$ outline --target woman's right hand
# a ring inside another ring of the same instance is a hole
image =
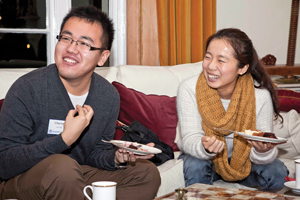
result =
[[[214,136],[210,137],[211,136],[203,136],[202,139],[202,143],[207,152],[212,153],[217,153],[215,154],[222,152],[224,148],[225,144],[224,142],[219,140]]]

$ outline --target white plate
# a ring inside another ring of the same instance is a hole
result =
[[[287,181],[289,182],[285,182],[284,185],[289,188],[293,190],[291,191],[296,194],[300,195],[300,189],[296,189],[295,187],[296,183],[296,181]]]
[[[134,142],[125,141],[119,140],[112,140],[107,142],[111,143],[114,144],[114,145],[120,147],[118,148],[126,149],[128,151],[134,152],[134,154],[140,155],[144,155],[155,154],[162,153],[162,151],[161,150],[154,147],[152,147],[145,145]],[[139,150],[134,149],[130,148],[129,149],[129,145],[133,145],[139,148]]]
[[[265,137],[258,136],[254,136],[248,135],[241,133],[236,133],[239,135],[245,138],[246,139],[250,140],[254,140],[263,142],[278,143],[287,142],[287,139],[278,137],[276,138],[278,139]]]

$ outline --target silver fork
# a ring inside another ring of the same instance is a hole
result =
[[[233,132],[239,134],[244,134],[244,132],[240,132],[231,130],[227,130],[214,127],[213,126],[214,129],[224,131]]]
[[[226,131],[231,132],[239,134],[244,134],[244,132],[240,132],[231,130],[220,129],[220,128],[213,127],[213,129],[224,131]],[[227,138],[234,138],[229,136],[228,136]],[[226,137],[226,136],[225,135],[225,137]]]
[[[107,141],[102,139],[102,141],[106,143],[110,143],[116,145],[116,144],[119,145],[123,143],[116,141]]]

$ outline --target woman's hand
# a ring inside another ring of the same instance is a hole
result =
[[[263,142],[251,140],[248,140],[248,144],[249,143],[254,147],[256,151],[260,153],[264,153],[271,150],[272,149],[277,145],[279,144],[276,144],[267,142]]]
[[[127,150],[121,148],[117,150],[115,154],[115,163],[118,164],[124,163],[127,162],[135,162],[137,158],[138,159],[149,159],[153,157],[154,155],[155,154],[143,155],[136,155],[132,152],[127,152]],[[152,143],[149,143],[146,145],[152,147],[156,144]]]
[[[217,153],[215,154],[222,152],[224,148],[225,144],[224,142],[217,139],[216,138],[215,136],[209,137],[211,136],[203,136],[202,139],[202,143],[207,152],[212,153]]]

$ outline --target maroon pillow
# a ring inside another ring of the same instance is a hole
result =
[[[147,95],[141,92],[128,88],[120,83],[114,81],[112,84],[118,90],[120,97],[120,111],[118,120],[125,124],[129,125],[132,121],[137,120],[141,123],[146,127],[156,133],[159,138],[165,143],[171,146],[175,152],[179,150],[175,142],[176,133],[176,129],[178,120],[176,108],[176,97],[171,97],[163,95]],[[119,139],[123,136],[118,130],[114,139]]]
[[[1,108],[4,101],[4,99],[0,99],[0,110],[1,112]]]
[[[296,110],[299,114],[300,112],[300,93],[292,90],[284,89],[279,89],[278,92],[279,101],[279,105],[280,111],[284,111],[287,112],[291,110],[292,109]]]
[[[122,138],[123,134],[124,134],[122,130],[118,129],[117,128],[114,136],[115,141],[116,140],[120,140]],[[116,126],[122,126],[123,124],[122,124],[118,121],[117,120]],[[124,124],[126,125],[128,126],[128,124]]]

